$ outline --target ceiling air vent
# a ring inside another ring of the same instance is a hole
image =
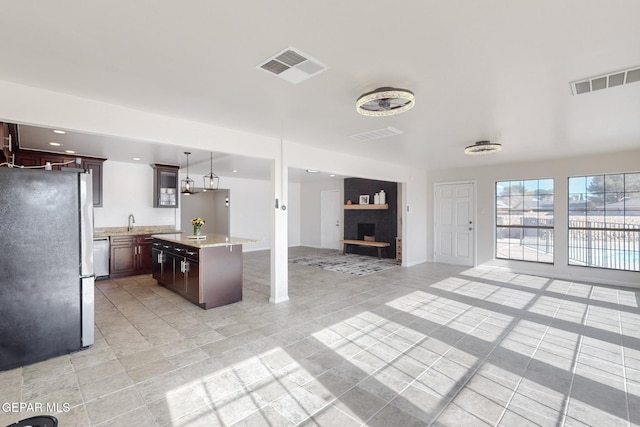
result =
[[[304,53],[296,49],[290,47],[258,64],[258,68],[275,75],[291,83],[296,84],[320,73],[328,68],[328,67]]]
[[[349,137],[358,141],[368,141],[385,138],[402,134],[403,133],[401,130],[391,127],[388,127],[380,129],[352,135]]]
[[[640,81],[640,68],[636,67],[631,69],[621,71],[617,71],[609,74],[573,82],[571,84],[572,93],[575,95],[586,93]]]

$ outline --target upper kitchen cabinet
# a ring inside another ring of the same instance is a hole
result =
[[[94,207],[103,207],[103,202],[102,198],[103,192],[103,160],[95,159],[83,159],[82,168],[90,170],[92,175],[93,191],[93,203]]]
[[[70,157],[51,153],[37,151],[23,150],[17,150],[15,153],[15,164],[26,167],[39,166],[46,166],[48,162],[53,170],[61,170],[66,167],[87,169],[91,171],[92,176],[93,202],[94,207],[103,207],[103,202],[102,198],[103,190],[103,167],[104,159],[83,157]],[[81,159],[80,165],[76,161],[77,158]]]
[[[0,123],[0,163],[5,162],[11,163],[13,155],[14,149],[17,145],[15,139],[16,132],[15,125],[6,123]]]
[[[178,204],[179,166],[152,164],[151,166],[154,170],[153,201],[153,207],[170,208],[177,208]]]

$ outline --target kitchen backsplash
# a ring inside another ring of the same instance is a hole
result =
[[[158,225],[154,225],[150,226],[133,226],[131,232],[127,226],[121,227],[94,227],[94,237],[103,237],[117,235],[144,234],[176,233],[176,229],[174,226]]]

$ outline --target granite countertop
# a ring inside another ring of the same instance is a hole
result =
[[[152,234],[158,234],[169,233],[174,234],[179,232],[175,230],[175,226],[134,226],[132,230],[128,230],[128,227],[96,227],[94,230],[93,237],[98,238],[114,236],[122,236]]]
[[[202,248],[222,246],[239,245],[258,242],[255,240],[246,238],[232,237],[220,234],[212,234],[206,235],[205,233],[206,238],[195,239],[179,233],[173,234],[154,234],[152,237],[174,243],[178,243],[187,246],[198,248]]]

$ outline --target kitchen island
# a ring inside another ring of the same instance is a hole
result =
[[[256,240],[237,238],[221,235],[209,235],[205,238],[193,239],[186,235],[177,233],[153,235],[152,248],[152,274],[159,284],[181,295],[186,299],[203,308],[207,309],[237,302],[242,300],[242,272],[243,266],[242,245],[256,242]]]

